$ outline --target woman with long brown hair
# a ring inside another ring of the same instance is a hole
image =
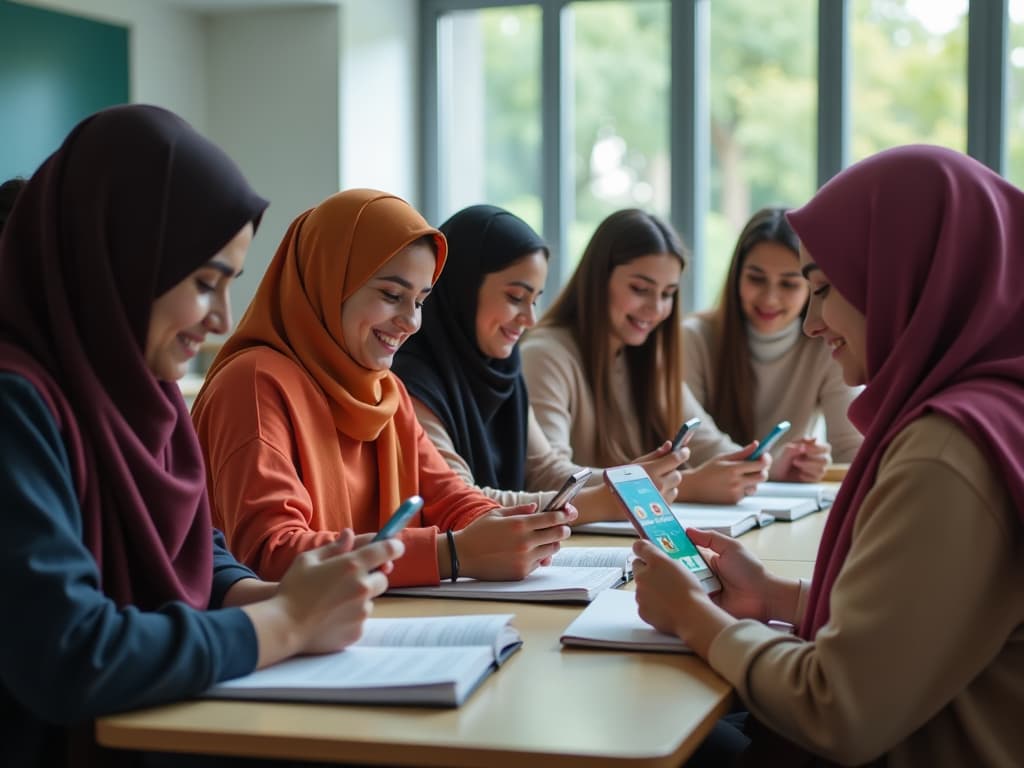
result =
[[[586,248],[576,271],[536,329],[529,332],[520,346],[531,404],[551,444],[578,463],[601,467],[626,463],[669,439],[685,419],[697,417],[703,421],[689,446],[696,467],[684,471],[678,498],[683,500],[732,503],[753,492],[766,475],[770,460],[745,461],[754,446],[741,447],[722,434],[683,383],[678,286],[687,257],[679,235],[657,217],[635,208],[614,212],[599,225]]]
[[[800,324],[806,312],[809,292],[799,268],[799,241],[785,218],[786,208],[770,207],[755,212],[739,236],[719,303],[713,311],[690,316],[684,322],[685,380],[699,401],[713,417],[721,430],[739,442],[759,438],[784,419],[793,425],[773,451],[772,477],[779,480],[817,481],[831,459],[847,463],[854,457],[862,439],[845,414],[859,389],[844,384],[840,368],[830,359],[829,350],[800,333]],[[823,443],[810,436],[819,417],[824,419],[828,443]]]

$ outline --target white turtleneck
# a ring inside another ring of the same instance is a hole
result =
[[[756,330],[748,323],[747,328],[749,349],[752,356],[757,362],[768,363],[779,359],[795,346],[801,335],[802,319],[798,318],[779,332],[768,334],[762,333]]]

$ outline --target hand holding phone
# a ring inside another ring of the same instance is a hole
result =
[[[778,440],[789,430],[791,426],[790,422],[784,420],[775,425],[763,439],[759,443],[757,447],[751,455],[747,457],[747,461],[754,461],[760,458],[763,453],[771,449]]]
[[[404,500],[393,515],[373,538],[371,543],[388,539],[393,537],[399,533],[423,507],[424,501],[420,496],[414,495]]]
[[[584,486],[586,482],[592,474],[592,470],[588,468],[584,468],[569,476],[563,485],[542,511],[551,511],[564,508],[566,504],[570,503]]]
[[[643,468],[638,465],[626,465],[605,469],[604,481],[623,507],[640,536],[651,541],[671,558],[679,562],[699,579],[704,590],[709,593],[719,592],[721,584],[672,512],[671,507],[664,499]]]
[[[672,441],[672,451],[676,451],[688,444],[693,437],[697,428],[701,423],[700,418],[691,418],[682,424]]]

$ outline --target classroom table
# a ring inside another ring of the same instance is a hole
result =
[[[375,615],[384,617],[478,613],[512,613],[525,645],[458,709],[202,700],[181,703],[99,719],[96,731],[98,741],[107,747],[404,766],[520,766],[533,761],[547,766],[680,766],[733,701],[731,687],[695,656],[561,648],[558,637],[584,606],[574,605],[386,597],[376,601]],[[815,514],[793,523],[777,523],[744,535],[743,541],[765,557],[770,567],[786,575],[809,577],[825,514]],[[570,539],[575,546],[629,545],[631,538],[581,535]]]

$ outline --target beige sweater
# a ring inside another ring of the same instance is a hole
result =
[[[831,593],[831,617],[812,643],[778,633],[755,621],[742,621],[719,633],[708,654],[711,666],[733,684],[753,714],[773,730],[824,757],[846,764],[862,764],[884,755],[889,767],[1021,766],[1024,756],[1024,528],[996,472],[966,434],[945,418],[931,413],[910,424],[886,450],[874,485],[858,514],[850,551]]]
[[[520,345],[523,368],[531,404],[540,425],[554,450],[573,462],[588,466],[598,466],[596,451],[598,429],[610,429],[606,414],[596,414],[592,393],[583,371],[579,350],[567,329],[540,326],[529,331]],[[692,465],[698,465],[717,455],[736,450],[740,447],[719,431],[711,418],[701,407],[688,388],[682,382],[684,419],[698,417],[703,421],[690,443]],[[611,435],[625,455],[632,459],[652,451],[659,446],[642,444],[636,418],[625,418],[618,434]],[[612,386],[619,410],[626,414],[636,414],[641,404],[633,402],[629,394],[629,380],[621,356],[612,370]],[[663,439],[670,439],[674,436],[668,433]]]
[[[581,469],[552,448],[537,421],[532,409],[528,409],[527,437],[525,467],[525,489],[496,489],[478,486],[468,464],[456,450],[450,434],[441,420],[420,400],[412,398],[414,409],[421,426],[452,470],[468,485],[477,487],[482,493],[503,506],[536,503],[539,509],[543,509],[570,475]],[[588,481],[588,485],[601,484],[601,474],[596,472]]]
[[[754,406],[755,432],[758,437],[765,435],[778,421],[789,420],[793,426],[772,452],[776,456],[786,442],[812,433],[818,417],[823,415],[826,427],[826,438],[832,449],[832,459],[837,462],[848,462],[852,460],[862,441],[862,437],[849,421],[846,414],[849,405],[859,392],[859,388],[851,388],[843,382],[841,368],[832,360],[827,347],[819,340],[801,336],[800,340],[779,359],[769,362],[751,361],[757,383]],[[709,319],[693,315],[686,318],[683,325],[686,381],[699,403],[706,407],[716,386],[712,349],[712,327]]]

